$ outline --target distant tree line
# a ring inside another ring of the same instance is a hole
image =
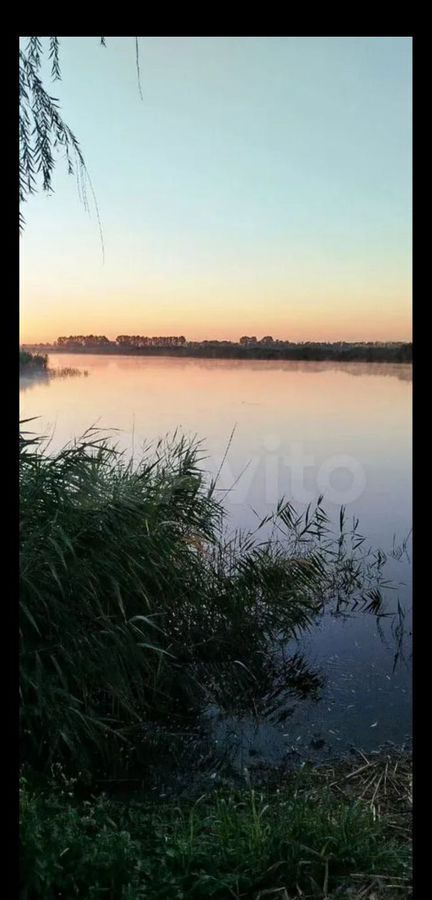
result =
[[[293,342],[273,339],[270,335],[259,340],[254,336],[242,336],[238,342],[223,340],[188,341],[184,336],[163,336],[151,337],[139,335],[120,335],[112,342],[104,335],[72,335],[67,337],[62,336],[52,345],[27,345],[23,349],[55,350],[77,352],[147,354],[165,354],[192,357],[252,359],[286,360],[387,362],[408,363],[412,362],[412,343],[408,342]]]
[[[160,336],[152,337],[136,335],[135,336],[121,335],[116,338],[116,343],[121,346],[127,346],[137,348],[141,348],[157,346],[171,347],[184,346],[186,343],[186,338],[183,336]]]
[[[86,347],[91,346],[108,345],[112,342],[105,336],[91,335],[84,336],[84,335],[72,335],[67,337],[63,336],[57,338],[57,343],[59,347],[66,347],[70,345]]]
[[[164,336],[150,337],[138,335],[118,335],[114,342],[110,341],[106,336],[94,335],[86,335],[62,336],[58,338],[56,343],[60,347],[85,347],[111,346],[116,345],[123,348],[131,348],[138,349],[155,346],[173,347],[186,345],[186,338],[183,336]]]

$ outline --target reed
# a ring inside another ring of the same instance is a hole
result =
[[[33,354],[29,352],[21,350],[19,354],[19,363],[20,371],[30,371],[28,370],[44,371],[47,369],[48,359],[48,355],[37,354]]]
[[[300,517],[286,501],[252,533],[224,537],[224,511],[204,473],[202,447],[176,434],[146,450],[136,466],[94,429],[53,456],[29,433],[20,436],[20,519],[21,737],[23,758],[42,770],[54,760],[72,761],[75,767],[116,774],[144,759],[149,722],[168,725],[192,717],[209,701],[248,697],[254,703],[267,692],[280,664],[273,649],[311,625],[329,601],[340,605],[361,603],[372,611],[380,610],[382,556],[363,551],[363,541],[355,527],[347,527],[342,510],[339,535],[333,535],[321,503]]]

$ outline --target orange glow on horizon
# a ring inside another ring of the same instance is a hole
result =
[[[99,320],[84,321],[81,317],[78,321],[72,316],[52,323],[37,317],[34,322],[28,319],[23,324],[19,341],[24,344],[39,343],[53,343],[60,336],[67,336],[71,334],[104,334],[110,340],[115,340],[119,334],[154,336],[184,335],[188,341],[198,341],[211,340],[238,342],[242,335],[257,336],[259,341],[264,335],[270,335],[276,340],[330,342],[345,341],[349,342],[398,341],[412,341],[412,320],[408,315],[396,317],[389,323],[388,319],[366,323],[353,317],[349,320],[331,323],[327,317],[320,322],[301,323],[297,321],[283,327],[272,322],[258,324],[244,321],[236,327],[210,327],[189,325],[186,321],[181,322],[176,314],[171,322],[141,321],[123,324],[116,329],[107,327]]]
[[[155,336],[160,335],[184,335],[187,340],[229,340],[237,342],[242,335],[271,336],[275,339],[295,341],[410,341],[412,332],[411,283],[404,278],[372,286],[363,279],[354,284],[336,283],[331,286],[315,272],[308,281],[294,280],[289,284],[257,278],[256,283],[230,283],[226,276],[219,281],[200,283],[198,277],[189,279],[143,280],[144,287],[140,290],[127,283],[123,294],[115,285],[107,286],[95,281],[88,294],[84,295],[78,284],[65,282],[63,291],[59,293],[59,280],[54,276],[43,289],[27,276],[23,278],[21,286],[21,343],[53,342],[60,336],[75,334],[102,334],[113,340],[120,334]]]

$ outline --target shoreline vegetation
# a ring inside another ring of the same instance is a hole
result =
[[[107,794],[80,793],[76,779],[66,774],[60,765],[54,766],[44,787],[25,774],[20,778],[21,879],[23,900],[105,896],[118,900],[165,900],[248,898],[255,900],[269,898],[316,900],[409,900],[412,896],[411,878],[412,830],[412,767],[410,755],[400,749],[365,755],[359,752],[349,761],[318,769],[306,768],[287,777],[274,788],[254,788],[248,782],[246,771],[244,787],[238,790],[210,790],[199,797],[172,801],[134,795],[120,802]]]
[[[342,508],[338,529],[334,533],[320,501],[301,516],[284,499],[252,534],[224,535],[224,510],[217,497],[217,485],[204,477],[201,447],[176,434],[148,450],[136,465],[94,429],[52,456],[21,421],[19,465],[20,487],[20,694],[22,899],[105,895],[117,900],[200,897],[306,897],[410,897],[410,757],[396,750],[384,756],[356,756],[354,765],[340,762],[333,771],[309,768],[280,777],[276,787],[252,785],[245,771],[245,788],[206,791],[196,800],[184,796],[165,803],[153,771],[185,762],[185,738],[209,702],[222,709],[265,711],[273,684],[290,683],[290,662],[277,649],[314,623],[331,603],[334,612],[362,608],[366,616],[383,613],[384,555],[367,548],[355,522],[347,522]],[[319,691],[320,685],[311,673],[301,671],[301,691]],[[116,799],[116,786],[129,785],[127,799]],[[188,764],[192,772],[198,749],[193,747]],[[109,784],[110,798],[100,788]]]
[[[48,355],[40,353],[36,354],[26,351],[21,350],[19,356],[19,368],[20,376],[29,376],[33,378],[48,380],[55,378],[59,378],[84,375],[88,377],[88,371],[70,367],[48,368]]]
[[[385,611],[385,553],[369,548],[358,530],[358,521],[347,521],[342,507],[337,528],[333,529],[320,500],[301,515],[283,498],[272,515],[267,515],[253,532],[225,533],[223,504],[217,499],[217,481],[209,482],[202,467],[202,446],[176,434],[148,449],[136,465],[92,428],[77,442],[52,455],[45,452],[42,439],[22,431],[20,441],[21,680],[24,747],[33,761],[48,764],[56,756],[65,760],[79,753],[81,768],[131,770],[145,750],[149,725],[184,724],[212,702],[223,708],[259,709],[268,702],[268,692],[278,679],[303,678],[307,690],[319,690],[316,678],[308,677],[277,650],[311,626],[330,605],[335,613],[360,608],[374,616]]]
[[[19,357],[19,363],[20,373],[25,372],[34,372],[45,373],[48,369],[48,358],[47,354],[37,353],[35,354],[25,350],[20,350]]]
[[[223,359],[245,359],[316,361],[377,362],[412,363],[412,342],[333,342],[308,342],[298,343],[274,340],[270,337],[259,340],[247,337],[241,338],[239,342],[221,341],[188,341],[183,336],[173,337],[118,336],[114,342],[103,336],[89,336],[60,337],[52,344],[23,345],[23,350],[40,353],[81,353],[187,357]]]

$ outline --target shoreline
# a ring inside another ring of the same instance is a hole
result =
[[[333,351],[311,347],[304,348],[300,347],[287,348],[229,347],[196,348],[192,347],[159,347],[137,348],[129,347],[125,349],[116,346],[104,347],[58,347],[47,345],[29,345],[24,345],[26,351],[51,354],[98,355],[136,357],[156,357],[210,359],[254,361],[254,360],[278,362],[283,361],[302,362],[389,363],[397,365],[412,365],[412,350],[404,349],[406,345],[396,349],[370,346],[363,349],[352,347],[338,348]],[[400,353],[406,353],[408,358],[400,358]]]
[[[22,843],[21,884],[26,896],[83,896],[89,889],[132,900],[189,897],[249,897],[258,899],[267,895],[329,900],[347,896],[380,900],[407,900],[412,897],[412,755],[397,749],[386,753],[360,754],[344,765],[302,769],[271,786],[253,787],[246,774],[241,788],[217,787],[211,779],[199,796],[167,797],[165,793],[142,794],[135,787],[116,797],[80,785],[78,778],[55,766],[46,783],[34,782],[30,771],[20,777],[20,808]]]

